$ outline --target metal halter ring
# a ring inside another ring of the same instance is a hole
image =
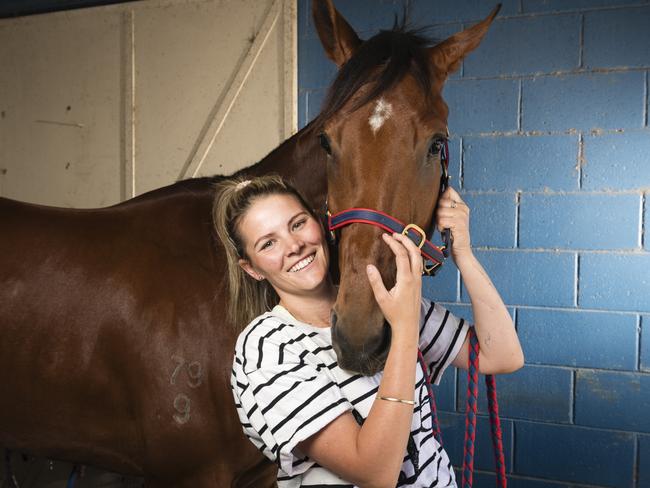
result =
[[[410,223],[412,224],[407,224],[402,231],[402,234],[410,238],[407,232],[411,229],[415,230],[420,236],[421,237],[420,241],[417,245],[419,249],[423,249],[422,248],[427,238],[426,234],[423,229],[422,230],[418,225]]]

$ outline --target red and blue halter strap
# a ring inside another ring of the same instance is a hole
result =
[[[397,219],[389,215],[379,211],[365,208],[351,208],[332,215],[328,215],[328,226],[330,231],[333,232],[338,229],[354,223],[358,223],[372,225],[381,228],[387,232],[403,234],[407,236],[418,246],[423,257],[432,263],[435,268],[439,267],[447,256],[446,248],[441,248],[431,243],[427,238],[425,231],[414,224],[405,224]]]

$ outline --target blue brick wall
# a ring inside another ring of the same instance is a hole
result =
[[[509,485],[515,488],[650,487],[650,293],[650,163],[650,0],[505,0],[501,12],[481,46],[465,60],[459,71],[451,76],[442,92],[450,108],[449,120],[452,180],[472,209],[471,222],[474,251],[492,277],[513,316],[526,356],[526,366],[516,373],[498,377]],[[311,22],[309,0],[299,0],[299,118],[301,127],[315,116],[336,69],[324,56]],[[409,0],[413,19],[432,26],[430,31],[441,40],[483,18],[495,4],[482,0]],[[461,464],[466,374],[450,370],[436,390],[446,447],[456,465]],[[394,14],[402,11],[402,1],[336,0],[336,4],[363,37],[392,25]],[[439,277],[425,280],[423,294],[471,320],[471,308],[459,274],[453,266],[446,266]],[[495,486],[484,398],[480,399],[475,487]]]

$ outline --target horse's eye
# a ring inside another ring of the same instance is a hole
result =
[[[440,155],[444,142],[442,139],[436,139],[434,140],[433,140],[429,147],[428,154],[430,156],[436,156]]]
[[[321,147],[325,150],[328,155],[332,154],[330,143],[328,136],[324,133],[320,133],[318,137],[320,142]]]

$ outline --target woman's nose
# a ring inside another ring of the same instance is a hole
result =
[[[289,252],[293,254],[298,253],[300,253],[301,250],[304,245],[304,242],[299,237],[293,236],[292,236],[288,246]]]

